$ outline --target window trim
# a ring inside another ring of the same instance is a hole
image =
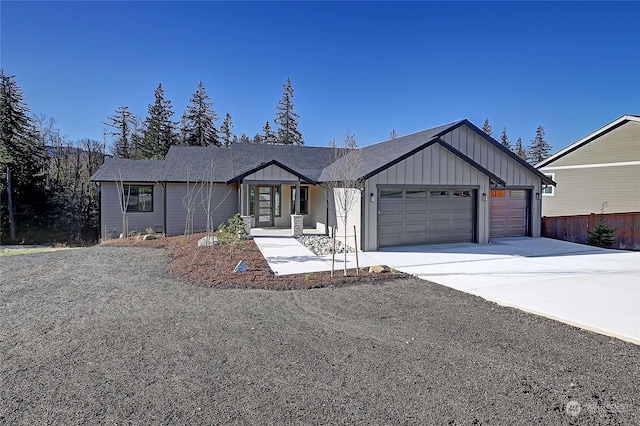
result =
[[[548,186],[542,188],[541,193],[543,197],[551,197],[555,196],[555,187],[552,185],[546,185]],[[545,175],[551,179],[551,180],[555,181],[555,173],[545,173]],[[549,189],[549,192],[546,191]]]
[[[300,215],[309,215],[309,186],[304,186],[300,185],[300,193],[307,196],[304,198],[301,197],[300,204]],[[291,186],[291,214],[295,214],[295,195],[294,197],[296,186]]]
[[[282,206],[281,195],[281,185],[271,185],[249,184],[249,215],[255,218],[255,199],[256,187],[261,186],[265,187],[270,186],[272,189],[272,208],[274,217],[281,217]]]
[[[131,189],[136,187],[136,195],[134,195],[138,198],[138,202],[139,203],[135,204],[136,208],[135,210],[131,208],[132,204],[130,204],[131,199],[129,198],[126,209],[127,213],[154,213],[154,185],[132,184],[124,184],[122,187],[122,194],[121,194],[123,203],[127,202],[127,195],[131,196]],[[150,188],[150,209],[140,210],[140,202],[138,193],[141,188]]]

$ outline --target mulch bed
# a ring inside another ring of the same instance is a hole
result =
[[[407,276],[401,272],[386,270],[381,273],[369,272],[369,268],[361,268],[358,276],[355,269],[347,269],[347,276],[343,276],[342,269],[335,271],[332,277],[330,272],[317,272],[279,276],[275,275],[253,240],[242,240],[242,248],[237,248],[231,256],[229,245],[220,245],[212,247],[198,247],[196,242],[206,234],[196,234],[188,237],[181,236],[144,240],[140,236],[120,239],[108,240],[101,244],[106,245],[144,247],[169,249],[174,257],[168,268],[171,275],[199,286],[221,288],[248,288],[282,290],[291,289],[306,289],[391,279]],[[241,259],[249,271],[242,273],[232,272]]]

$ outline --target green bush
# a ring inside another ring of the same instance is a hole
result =
[[[615,228],[604,223],[604,217],[600,216],[598,223],[594,228],[594,229],[588,232],[588,244],[599,247],[607,248],[612,246],[614,242]]]
[[[226,225],[223,223],[218,226],[218,231],[222,233],[227,233],[241,238],[247,235],[244,223],[240,214],[236,214],[231,218],[227,220],[228,224]]]

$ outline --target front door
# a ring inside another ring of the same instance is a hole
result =
[[[270,227],[274,225],[273,202],[273,186],[258,186],[257,189],[258,197],[256,227]]]

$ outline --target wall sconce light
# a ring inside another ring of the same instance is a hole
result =
[[[538,192],[536,192],[535,196],[536,200],[540,200],[540,193]]]
[[[376,197],[374,193],[370,193],[370,202],[372,202],[372,203],[376,201]]]
[[[488,194],[484,193],[482,195],[482,201],[487,201],[487,195]]]

